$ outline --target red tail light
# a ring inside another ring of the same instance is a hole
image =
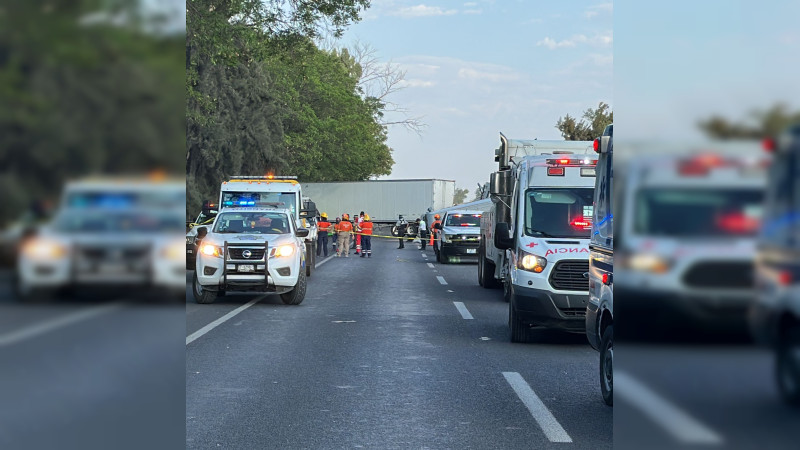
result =
[[[779,284],[783,286],[787,286],[791,284],[792,282],[792,274],[788,271],[782,271],[779,273],[778,280]]]
[[[560,159],[559,158],[558,163],[563,165],[567,165],[571,162],[570,161],[569,159]]]
[[[610,284],[609,283],[609,275],[608,273],[604,273],[602,276],[602,283],[606,285]]]
[[[770,138],[765,138],[762,142],[762,146],[765,151],[769,152],[773,152],[775,149],[775,143],[774,139]]]
[[[716,221],[718,228],[727,232],[739,234],[747,234],[755,232],[760,228],[760,221],[758,218],[750,217],[742,213],[736,212],[719,216]]]
[[[575,219],[571,222],[571,226],[575,227],[576,228],[581,228],[585,229],[591,227],[591,221],[588,220],[584,218],[582,219]]]
[[[596,138],[593,142],[593,150],[598,153],[600,152],[600,138]]]
[[[565,170],[562,166],[557,168],[548,168],[547,173],[550,176],[564,176],[565,172]]]

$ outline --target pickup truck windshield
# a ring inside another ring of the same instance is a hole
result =
[[[593,188],[553,188],[549,189],[537,188],[527,190],[525,197],[525,235],[538,237],[577,238],[588,238],[590,234],[593,209]]]
[[[760,226],[764,196],[763,190],[755,188],[711,188],[707,189],[689,188],[651,188],[642,189],[637,193],[634,211],[634,229],[636,233],[648,235],[676,237],[695,237],[756,236]]]
[[[446,218],[444,226],[451,226],[456,227],[460,226],[467,227],[479,227],[481,215],[479,214],[449,214]]]
[[[291,232],[291,226],[286,214],[274,212],[252,211],[254,212],[224,212],[219,215],[216,221],[213,232],[218,233],[267,234],[285,234]]]

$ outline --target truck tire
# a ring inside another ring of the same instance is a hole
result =
[[[526,343],[530,342],[530,328],[522,322],[521,318],[515,309],[513,302],[512,300],[509,304],[509,319],[510,339],[512,343]]]
[[[478,270],[479,285],[487,289],[492,289],[498,287],[498,283],[494,276],[496,268],[494,263],[490,262],[485,256],[485,248],[482,242],[478,250],[479,253]]]
[[[601,392],[605,403],[610,406],[613,406],[613,325],[609,325],[603,332],[600,345],[600,360],[599,367]]]
[[[210,304],[214,302],[219,295],[218,291],[209,290],[204,287],[199,283],[196,272],[193,277],[193,286],[192,290],[195,301],[199,304]]]
[[[400,235],[399,231],[397,226],[396,225],[392,227],[391,231],[391,235],[394,237],[399,237]]]
[[[301,271],[300,270],[297,283],[295,285],[294,289],[288,292],[280,294],[281,299],[284,304],[289,305],[299,305],[304,299],[306,292],[307,283],[306,276],[305,272]]]
[[[314,249],[311,248],[311,243],[306,242],[306,254],[305,263],[306,267],[305,268],[305,276],[310,277],[312,272],[313,266],[313,261]]]
[[[776,367],[775,371],[778,385],[781,396],[788,404],[796,406],[800,404],[800,325],[794,325],[785,331],[777,348]]]

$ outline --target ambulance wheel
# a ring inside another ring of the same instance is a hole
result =
[[[289,305],[299,305],[304,299],[306,292],[306,288],[307,284],[306,275],[303,271],[300,271],[297,282],[295,285],[294,289],[288,292],[280,294],[281,299],[284,304]]]
[[[495,269],[495,264],[486,259],[485,254],[485,249],[481,243],[478,250],[479,254],[478,267],[478,271],[479,285],[487,289],[490,289],[498,287],[497,281],[494,277]]]
[[[603,332],[601,339],[600,350],[600,362],[599,367],[601,391],[604,401],[608,406],[613,406],[613,325],[609,325]]]
[[[199,304],[210,304],[215,301],[219,294],[217,291],[210,290],[203,287],[200,283],[199,283],[196,272],[193,278],[193,294],[195,301]]]
[[[779,390],[783,399],[790,405],[800,406],[800,325],[794,325],[783,333],[777,350],[776,367],[776,374]]]
[[[512,343],[528,343],[530,340],[530,328],[524,323],[516,310],[512,300],[509,304],[509,319],[510,339]]]

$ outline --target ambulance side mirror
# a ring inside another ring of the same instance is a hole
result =
[[[509,224],[504,222],[496,223],[494,235],[494,244],[497,249],[504,250],[511,249],[514,245],[514,241],[513,237],[509,237],[510,233]]]

